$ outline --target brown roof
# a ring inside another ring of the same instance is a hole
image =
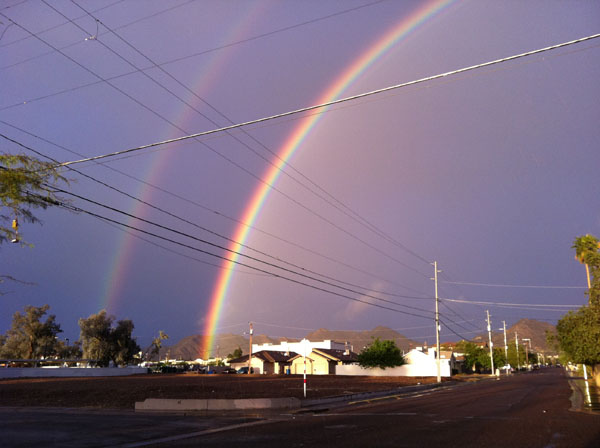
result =
[[[258,358],[264,361],[269,362],[275,362],[279,363],[288,361],[292,358],[297,356],[297,353],[293,352],[289,352],[289,354],[282,352],[262,350],[263,351],[256,352],[252,354],[252,358]],[[244,355],[240,357],[228,361],[230,364],[235,363],[239,363],[248,362],[248,355]]]

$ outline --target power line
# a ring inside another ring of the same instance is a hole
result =
[[[172,6],[163,10],[157,12],[137,19],[131,22],[116,27],[115,29],[120,29],[128,27],[143,20],[154,17],[185,5],[196,0],[188,0],[188,1],[179,5]],[[0,70],[11,68],[22,64],[48,55],[54,53],[54,51],[50,51],[26,59],[9,65],[0,67]],[[65,25],[70,22],[65,22],[53,27],[40,31],[32,35],[26,36],[22,38],[4,45],[5,46],[42,34],[46,32]],[[81,43],[81,41],[77,41],[59,48],[59,50],[66,50]],[[96,12],[106,9],[125,0],[118,0],[118,1],[93,11]],[[77,20],[82,17],[78,17],[73,20]],[[136,71],[128,74],[136,73]]]
[[[410,86],[490,66],[537,54],[544,52],[579,43],[600,37],[600,33],[590,36],[527,52],[455,70],[411,81],[382,88],[347,97],[297,109],[269,116],[211,130],[199,132],[194,134],[157,142],[123,150],[78,160],[69,161],[61,164],[63,166],[108,158],[123,154],[142,150],[170,143],[172,143],[222,132],[272,120],[351,101]]]
[[[449,281],[444,281],[443,283],[458,285],[482,286],[491,287],[517,288],[524,288],[547,289],[588,289],[583,286],[565,286],[543,285],[525,285],[503,284],[477,283],[475,282]]]
[[[74,197],[123,215],[154,226],[178,235],[183,236],[206,245],[243,257],[249,260],[263,264],[271,268],[275,268],[291,274],[295,275],[349,292],[398,306],[424,312],[430,312],[429,310],[402,304],[358,291],[345,287],[299,272],[281,266],[229,248],[189,234],[131,214],[116,208],[62,189],[54,187],[52,191],[70,195]],[[338,279],[334,281],[341,283]],[[229,258],[223,258],[229,261]],[[134,229],[142,231],[137,228]]]
[[[454,334],[464,340],[469,340],[469,338],[467,338],[460,334],[454,330],[447,324],[442,320],[440,318],[440,322],[445,325],[446,328]]]
[[[98,163],[98,165],[136,181],[151,187],[168,195],[200,208],[206,211],[246,227],[291,246],[366,275],[400,287],[418,292],[409,287],[393,281],[386,279],[337,259],[306,247],[241,221],[190,199],[174,193],[170,191],[107,165]],[[76,155],[82,155],[68,148],[0,119],[0,123],[54,146]],[[27,150],[55,162],[56,160],[32,148],[5,135],[0,133],[0,136]],[[68,168],[81,175],[113,190],[121,192],[113,187],[101,181],[79,171],[69,166]],[[422,297],[404,296],[404,298],[426,299],[428,297]],[[124,196],[132,197],[123,191]]]
[[[468,322],[473,328],[479,328],[474,324],[472,322],[472,320],[468,320],[463,316],[458,313],[454,310],[446,303],[442,301],[443,302],[439,302],[450,311],[457,317],[461,319],[463,319],[464,322]],[[469,330],[456,322],[452,321],[446,314],[446,318],[457,325],[464,329],[465,331]]]
[[[36,34],[43,34],[48,32],[59,28],[69,23],[70,22],[64,22],[59,24],[46,28],[37,32]],[[7,47],[32,37],[28,35],[12,41],[2,45],[0,45],[0,49],[1,48]],[[95,10],[92,12],[96,13],[113,6],[119,3],[121,3],[126,0],[117,0],[114,2],[109,4]],[[72,19],[75,20],[79,20],[87,15],[83,15]],[[42,57],[43,55],[39,55],[34,58]],[[73,44],[73,45],[81,42],[77,42]],[[60,49],[65,49],[64,47]],[[43,54],[46,55],[50,53]]]
[[[421,297],[409,296],[383,291],[381,291],[344,281],[315,271],[298,265],[236,241],[219,233],[181,217],[175,214],[147,202],[82,172],[70,167],[68,168],[81,175],[112,190],[124,195],[129,198],[141,203],[178,220],[195,227],[208,233],[245,248],[249,249],[262,255],[288,265],[305,272],[311,273],[335,282],[362,289],[375,293],[401,298],[422,299],[426,299],[426,297]],[[126,215],[126,216],[140,220],[160,227],[164,229],[170,229],[152,222],[135,216],[92,200],[61,189],[55,189],[61,192]],[[0,133],[1,137],[54,162],[57,162],[52,158],[30,147]],[[374,298],[376,297],[362,292],[352,291],[352,292]],[[398,305],[416,309],[422,311],[427,311],[422,309],[398,304]],[[236,251],[232,251],[239,255],[248,256]],[[331,283],[330,286],[340,287]],[[216,247],[223,249],[222,245]],[[251,259],[260,261],[260,260],[250,257]],[[206,244],[212,244],[202,240]],[[288,271],[290,272],[299,273],[292,271]]]
[[[281,190],[263,180],[262,178],[223,154],[219,152],[204,142],[198,141],[205,147],[214,153],[254,178],[268,186],[272,190],[276,191],[292,202],[342,232],[380,254],[406,268],[427,278],[427,276],[416,269],[370,244],[353,233],[336,224]],[[114,89],[157,117],[168,123],[175,128],[184,133],[186,131],[156,111],[141,102],[134,97],[112,83],[107,81],[96,73],[38,36],[36,36],[24,27],[16,22],[0,13],[0,15],[6,17],[9,21],[25,31],[33,35],[39,40],[54,49],[66,58],[100,80],[105,82]],[[113,50],[102,43],[107,48],[129,64],[134,65]],[[68,166],[74,163],[63,163],[56,166]],[[91,158],[86,161],[98,160],[96,158]],[[156,82],[152,77],[148,77],[155,82]],[[182,140],[187,139],[182,136]],[[88,32],[83,30],[86,34]]]
[[[276,273],[242,262],[195,247],[142,229],[78,207],[58,201],[52,201],[52,204],[75,212],[84,213],[102,220],[116,224],[183,247],[237,264],[269,275],[281,279],[333,295],[390,311],[421,318],[430,319],[430,317],[420,315],[356,298],[321,287],[314,285],[280,274]],[[374,297],[372,297],[378,300],[382,300],[398,306],[406,306]],[[183,234],[188,237],[197,240],[197,238]],[[285,268],[277,267],[279,269],[285,270]],[[171,229],[172,232],[181,233],[173,230]],[[332,286],[342,289],[338,286],[334,285]],[[317,280],[322,283],[327,283],[325,282]],[[362,296],[366,295],[357,293]],[[70,192],[63,192],[68,194]],[[303,275],[295,273],[297,275]]]
[[[581,306],[581,305],[550,304],[543,304],[521,303],[502,302],[482,301],[476,301],[444,298],[439,300],[460,303],[470,304],[485,305],[494,305],[514,307],[529,307],[562,308],[577,308]]]
[[[243,133],[271,154],[285,166],[287,166],[334,201],[337,205],[313,190],[254,149],[234,135],[228,132],[228,135],[266,162],[313,194],[356,222],[364,226],[372,232],[388,241],[424,262],[429,263],[426,259],[382,231],[361,215],[349,207],[318,184],[299,171],[276,153],[250,134],[244,128],[240,128]],[[158,64],[152,59],[102,22],[75,1],[70,1],[94,19],[120,40],[139,54],[171,79],[230,123],[235,124],[232,120],[186,85]],[[216,122],[201,112],[191,104],[180,97],[144,72],[143,74],[214,125],[219,126]],[[133,66],[130,62],[111,49],[111,51]],[[41,0],[53,9],[46,1]]]
[[[320,17],[286,27],[274,30],[244,39],[236,41],[188,55],[169,60],[161,63],[161,66],[183,61],[195,57],[207,54],[266,37],[314,23],[348,13],[356,10],[374,5],[389,0],[378,0],[376,1]],[[188,4],[195,0],[190,0],[184,3],[167,8],[158,12],[135,20],[115,28],[116,29],[122,29],[144,20],[148,19]],[[47,55],[54,52],[50,51],[7,66],[0,67],[0,70],[10,68],[21,64]],[[64,50],[73,47],[81,42],[77,41],[60,48],[60,50]],[[137,73],[140,71],[148,70],[150,68],[138,69],[126,74],[128,75]],[[40,34],[44,31],[37,33]]]

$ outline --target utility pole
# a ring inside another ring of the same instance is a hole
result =
[[[519,352],[518,335],[516,331],[515,332],[515,338],[516,352],[518,368],[518,372],[520,369],[520,359]]]
[[[252,352],[252,343],[253,327],[252,322],[249,322],[249,350],[248,369],[248,374],[251,374],[251,370],[252,370],[251,366]]]
[[[526,360],[527,370],[529,370],[529,367],[528,354],[531,349],[531,339],[529,338],[523,338],[522,340],[523,342],[527,342],[527,344],[525,344],[526,356]],[[528,348],[529,345],[529,350]]]
[[[506,363],[508,363],[508,349],[506,331],[506,323],[507,322],[503,321],[504,340],[505,353]]]
[[[489,310],[486,310],[487,318],[487,327],[489,339],[490,358],[491,362],[491,375],[494,376],[495,374],[494,366],[493,353],[493,343],[491,333],[491,328]]]
[[[436,349],[437,371],[437,382],[441,384],[441,376],[440,353],[440,332],[439,309],[438,284],[438,272],[442,272],[437,270],[437,261],[433,261],[434,270],[434,274],[435,298],[435,313],[436,335]]]

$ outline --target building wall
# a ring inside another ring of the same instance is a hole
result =
[[[335,374],[335,363],[313,352],[306,359],[306,373],[309,374],[322,375]],[[303,374],[304,370],[304,357],[298,357],[292,362],[291,372],[294,374]]]
[[[303,342],[288,342],[284,341],[279,344],[252,344],[252,352],[255,353],[263,350],[267,351],[290,352],[294,352],[299,354],[303,354]],[[311,341],[305,340],[308,347],[308,353],[312,352],[313,349],[334,349],[345,350],[345,344],[329,340],[319,341]]]
[[[126,376],[138,374],[144,374],[148,373],[148,369],[139,367],[128,367],[124,368],[0,368],[0,378],[51,377],[91,377],[114,376]]]
[[[335,375],[355,375],[378,376],[401,376],[422,377],[437,376],[437,365],[434,359],[427,358],[416,364],[408,364],[398,367],[382,369],[376,368],[364,368],[358,365],[335,365]],[[441,359],[440,368],[442,377],[451,377],[451,372],[449,360]]]
[[[291,365],[291,374],[304,374],[304,357],[299,357],[294,360]],[[312,374],[313,359],[306,358],[306,374]]]

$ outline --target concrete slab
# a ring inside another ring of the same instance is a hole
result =
[[[135,402],[135,411],[215,411],[238,410],[265,409],[295,409],[300,408],[301,403],[301,399],[291,398],[267,398],[245,399],[147,399],[142,402]]]

